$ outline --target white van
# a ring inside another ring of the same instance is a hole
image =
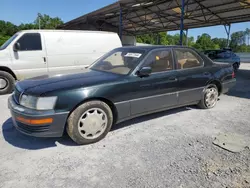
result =
[[[12,91],[15,80],[21,80],[37,76],[46,75],[44,74],[52,75],[70,73],[79,72],[84,68],[92,63],[101,56],[113,49],[122,46],[121,40],[116,33],[99,31],[84,31],[62,30],[27,30],[19,32],[14,35],[0,47],[0,94],[5,94]]]

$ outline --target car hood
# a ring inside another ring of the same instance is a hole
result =
[[[59,90],[64,90],[81,88],[101,84],[112,82],[117,80],[123,77],[122,75],[119,75],[111,73],[92,70],[88,69],[81,73],[75,74],[59,75],[53,76],[45,75],[21,81],[16,83],[16,88],[21,92],[23,92],[32,95],[38,96],[43,94],[46,93]]]

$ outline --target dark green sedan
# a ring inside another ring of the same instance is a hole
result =
[[[220,94],[225,93],[234,85],[236,81],[232,66],[229,64],[221,64],[215,63],[205,56],[194,49],[180,46],[148,46],[146,47],[124,47],[115,49],[105,55],[80,73],[51,77],[47,76],[34,78],[16,83],[14,91],[8,102],[14,125],[22,133],[38,137],[60,137],[66,131],[73,140],[79,144],[87,144],[96,142],[105,137],[112,127],[117,123],[139,116],[187,105],[194,105],[196,104],[202,108],[207,109],[214,107]]]

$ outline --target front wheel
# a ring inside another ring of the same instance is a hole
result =
[[[202,100],[199,102],[198,106],[203,109],[209,109],[214,107],[215,106],[216,106],[218,100],[219,94],[217,86],[213,84],[209,84],[208,87],[207,85],[203,94]]]
[[[12,92],[14,88],[15,80],[13,76],[7,72],[3,71],[0,71],[0,95],[7,94],[11,93]]]
[[[90,101],[81,105],[74,110],[69,117],[67,121],[67,132],[70,137],[74,141],[78,144],[82,145],[83,144],[88,144],[97,142],[104,138],[108,133],[110,130],[113,123],[113,115],[111,110],[109,106],[105,103],[101,101]]]

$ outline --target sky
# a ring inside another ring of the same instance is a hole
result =
[[[38,13],[47,14],[52,17],[59,17],[65,22],[69,21],[73,19],[112,3],[117,0],[1,0],[0,15],[0,20],[9,21],[17,25],[24,23],[30,23],[34,21]],[[227,36],[225,31],[224,26],[213,26],[215,27],[210,27],[194,29],[190,29],[188,35],[192,36],[196,39],[198,35],[200,35],[203,33],[207,33],[212,36],[212,38],[216,37],[221,38],[226,38]],[[248,27],[250,29],[250,22],[234,24],[231,27],[231,33],[234,32],[244,30]],[[179,33],[179,31],[168,32],[171,34]]]

